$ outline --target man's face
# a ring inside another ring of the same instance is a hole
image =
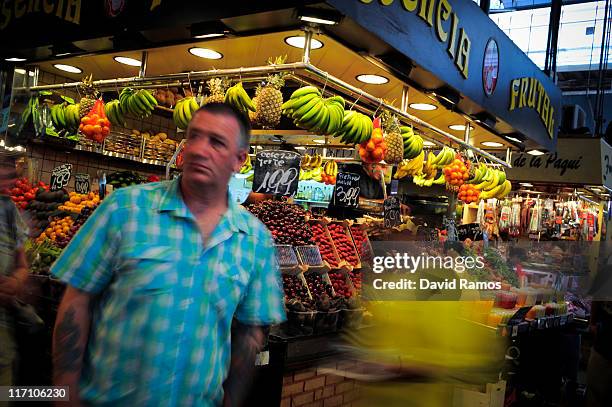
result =
[[[187,130],[188,138],[184,150],[183,177],[188,185],[214,186],[227,185],[233,172],[237,172],[246,158],[247,150],[240,147],[240,128],[236,119],[230,115],[211,113],[204,110],[193,117]]]

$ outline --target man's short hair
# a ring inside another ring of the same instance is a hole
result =
[[[215,103],[209,103],[201,107],[195,112],[193,113],[192,118],[200,112],[208,112],[213,114],[228,115],[234,117],[238,123],[240,135],[239,143],[239,147],[244,149],[248,148],[250,140],[250,133],[251,129],[250,122],[247,117],[231,105],[224,103],[213,102]],[[186,137],[190,137],[188,133]]]

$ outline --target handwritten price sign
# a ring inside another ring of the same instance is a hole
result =
[[[400,206],[400,202],[398,198],[394,196],[391,196],[384,200],[383,206],[384,214],[384,228],[392,228],[401,224],[402,222],[401,217]]]
[[[80,194],[86,194],[90,192],[90,181],[89,174],[88,174],[79,173],[75,174],[75,191]]]
[[[333,199],[336,206],[340,206],[352,208],[357,208],[359,203],[360,187],[359,188],[360,175],[352,173],[338,173],[335,186]]]
[[[254,168],[254,176],[252,190],[259,193],[287,196],[293,196],[297,193],[298,186],[301,156],[297,153],[283,150],[267,150],[257,153]]]
[[[71,176],[71,172],[72,166],[71,164],[64,164],[54,168],[51,175],[50,186],[50,190],[55,191],[64,188],[68,183]]]

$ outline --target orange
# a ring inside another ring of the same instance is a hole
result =
[[[376,131],[372,134],[371,141],[372,141],[376,144],[379,144],[384,141],[383,136],[380,132],[376,132]]]
[[[367,143],[366,148],[366,150],[369,151],[373,151],[377,148],[376,147],[375,143],[371,140]]]
[[[375,160],[382,160],[384,152],[382,148],[380,147],[376,147],[372,153],[372,158]]]
[[[383,151],[386,151],[387,149],[386,141],[385,143],[384,141],[380,143],[379,146]]]
[[[84,128],[82,129],[83,133],[87,134],[91,134],[93,131],[93,126],[89,124],[86,125],[82,127]]]
[[[95,113],[93,113],[93,114],[89,116],[91,121],[95,123],[97,123],[98,118],[99,120],[99,115]]]
[[[90,124],[90,119],[91,121],[90,117],[86,116],[81,119],[81,123],[84,125]]]

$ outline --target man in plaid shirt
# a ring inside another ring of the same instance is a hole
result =
[[[70,385],[71,404],[129,406],[236,406],[242,402],[254,369],[255,355],[265,340],[263,326],[281,322],[284,318],[283,295],[271,236],[263,224],[228,197],[228,184],[233,172],[239,170],[248,152],[249,124],[243,116],[226,104],[209,104],[195,112],[188,128],[182,176],[176,180],[119,189],[105,199],[79,231],[54,265],[52,273],[69,285],[58,312],[53,341],[54,385]]]

